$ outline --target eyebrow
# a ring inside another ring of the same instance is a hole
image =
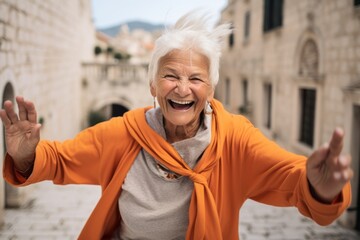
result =
[[[165,67],[160,71],[162,72],[166,71],[170,71],[170,72],[178,75],[178,71],[174,68],[169,67]],[[194,76],[203,77],[205,74],[206,76],[206,73],[196,72],[193,73],[188,76],[191,77],[196,77]]]

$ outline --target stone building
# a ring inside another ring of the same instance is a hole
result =
[[[94,47],[95,61],[96,62],[101,63],[105,63],[109,61],[106,54],[107,48],[108,50],[111,46],[111,40],[112,38],[104,33],[99,31],[96,31],[96,46]],[[112,57],[111,60],[114,60]]]
[[[102,49],[101,53],[96,55],[94,62],[83,62],[82,77],[83,86],[82,91],[82,115],[84,116],[82,124],[85,127],[116,116],[121,116],[130,109],[146,106],[153,105],[153,99],[150,93],[149,85],[147,75],[147,70],[151,52],[154,42],[154,33],[140,29],[135,29],[131,32],[127,25],[121,25],[120,29],[117,35],[113,37],[101,31],[96,32],[96,48]],[[119,58],[115,57],[118,53],[122,56]]]
[[[338,126],[345,129],[345,139],[344,152],[352,154],[355,173],[352,183],[353,196],[352,207],[342,216],[341,221],[349,226],[360,229],[360,210],[356,211],[360,205],[359,189],[360,149],[360,0],[230,0],[222,12],[221,22],[230,22],[233,26],[233,33],[227,41],[221,64],[220,80],[215,96],[220,99],[230,111],[244,114],[269,137],[275,140],[288,150],[307,155],[330,139],[333,129]]]
[[[129,54],[131,56],[130,61],[133,64],[148,64],[150,60],[151,54],[154,47],[155,37],[155,33],[141,29],[133,29],[131,32],[127,25],[121,25],[118,34],[112,39],[111,43],[115,48],[120,50],[121,52]]]
[[[91,0],[75,0],[53,1],[31,0],[22,1],[2,0],[0,4],[0,89],[2,97],[1,105],[6,99],[14,100],[14,96],[21,95],[35,102],[37,108],[39,120],[42,124],[42,138],[61,140],[75,135],[81,129],[81,88],[82,62],[92,60],[94,56],[93,51],[95,40],[95,31],[92,20]],[[6,184],[0,175],[0,224],[4,207],[17,207],[24,204],[24,196],[29,189],[19,189],[13,188]],[[0,154],[4,155],[5,150],[4,137],[0,138],[1,145]],[[1,135],[4,135],[3,128],[1,128]],[[0,158],[0,166],[4,160]]]

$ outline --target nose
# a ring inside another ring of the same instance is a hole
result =
[[[190,85],[190,81],[181,79],[181,80],[178,81],[177,84],[175,91],[175,92],[181,96],[185,96],[190,94],[191,92]]]

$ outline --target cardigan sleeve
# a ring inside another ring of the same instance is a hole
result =
[[[120,118],[114,119],[107,121],[81,131],[75,138],[61,142],[57,141],[40,141],[36,149],[36,157],[32,174],[26,179],[16,172],[11,157],[7,154],[4,161],[3,172],[4,178],[11,184],[19,186],[23,186],[46,180],[50,180],[57,184],[100,184],[101,179],[101,170],[105,168],[115,168],[114,160],[116,155],[115,151],[116,149],[115,144],[121,142],[121,132],[118,126]]]
[[[236,132],[241,136],[238,149],[238,156],[240,155],[242,167],[242,181],[244,182],[246,197],[256,201],[275,206],[295,206],[303,215],[311,218],[319,224],[324,225],[330,224],[333,221],[350,205],[351,195],[349,183],[345,185],[336,202],[332,204],[324,204],[317,201],[311,194],[306,174],[306,157],[289,152],[279,146],[274,142],[268,139],[256,128],[248,121],[242,121],[241,128]]]

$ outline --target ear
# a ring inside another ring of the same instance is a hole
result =
[[[212,88],[208,95],[207,100],[209,103],[214,97],[214,92],[215,92],[214,88]]]
[[[150,85],[150,91],[152,96],[155,97],[156,97],[156,89],[154,85],[154,82],[151,82]]]

